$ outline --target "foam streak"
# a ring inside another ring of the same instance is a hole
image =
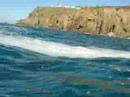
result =
[[[121,58],[126,58],[130,59],[130,52],[128,51],[113,50],[109,49],[99,48],[95,47],[91,48],[91,47],[73,46],[69,45],[60,43],[53,42],[41,40],[39,39],[30,38],[22,36],[14,36],[0,35],[0,44],[6,45],[13,46],[25,49],[42,54],[44,54],[55,57],[61,57],[78,58],[99,58],[104,57]]]

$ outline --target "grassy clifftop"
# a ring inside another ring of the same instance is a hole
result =
[[[72,31],[86,33],[95,34],[112,36],[123,37],[129,37],[130,35],[130,7],[82,7],[79,9],[70,8],[60,7],[39,7],[35,9],[34,9],[32,13],[25,19],[24,20],[20,20],[18,23],[25,26],[44,27],[54,28],[61,29],[69,31]]]

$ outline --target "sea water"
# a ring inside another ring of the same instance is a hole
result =
[[[0,97],[111,97],[130,97],[130,40],[128,39],[115,38],[85,34],[70,32],[66,32],[58,30],[43,28],[23,27],[15,25],[7,24],[2,24],[1,22],[0,27]]]

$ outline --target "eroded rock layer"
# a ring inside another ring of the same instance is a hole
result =
[[[85,33],[96,34],[112,36],[125,37],[129,37],[130,35],[130,7],[80,7],[80,9],[69,8],[59,7],[39,7],[35,9],[34,9],[32,13],[31,12],[28,18],[19,21],[18,23],[25,26],[44,27],[54,28],[61,29],[69,31],[81,32]]]

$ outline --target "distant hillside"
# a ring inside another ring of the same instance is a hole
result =
[[[82,7],[78,9],[74,8],[58,7],[39,7],[35,9],[34,10],[26,19],[22,20],[19,21],[18,24],[26,26],[42,27],[46,27],[59,29],[63,29],[63,30],[79,32],[86,33],[95,34],[112,36],[123,37],[130,37],[130,7],[111,7],[107,6],[109,7]]]

